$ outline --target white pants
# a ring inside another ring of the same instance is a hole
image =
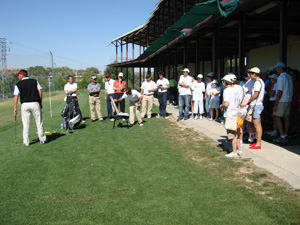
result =
[[[197,113],[203,114],[204,112],[203,104],[203,100],[194,100],[194,112],[192,113],[196,114],[194,113],[199,114]]]
[[[46,141],[46,137],[44,132],[42,118],[42,114],[40,106],[41,105],[37,102],[30,102],[28,103],[22,103],[21,107],[21,111],[23,127],[23,142],[25,145],[29,145],[30,141],[29,137],[30,117],[31,113],[32,114],[35,120],[37,128],[39,139],[41,141]]]
[[[140,111],[140,107],[142,106],[136,107],[136,105],[138,102],[139,101],[133,102],[130,101],[129,107],[130,111],[130,124],[134,124],[134,108],[136,108],[136,116],[139,123],[143,123],[142,122]]]

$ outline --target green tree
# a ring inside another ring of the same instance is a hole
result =
[[[90,67],[92,68],[87,68],[81,75],[81,80],[78,84],[78,88],[81,89],[86,89],[88,84],[91,82],[91,76],[96,76],[98,77],[97,82],[101,84],[102,82],[99,76],[100,71],[96,68],[94,67]]]

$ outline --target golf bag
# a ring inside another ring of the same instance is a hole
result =
[[[71,130],[78,128],[80,124],[82,118],[81,117],[81,112],[79,108],[78,99],[76,98],[72,98],[71,96],[67,96],[67,100],[62,111],[61,115],[63,118],[63,122],[64,126],[67,130],[69,129],[73,129]]]

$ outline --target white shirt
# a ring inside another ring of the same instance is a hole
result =
[[[156,83],[157,87],[160,85],[164,86],[162,87],[167,87],[169,84],[169,82],[167,78],[162,79],[164,80],[160,79],[158,79]],[[164,89],[158,88],[158,92],[161,93],[167,92],[167,89]]]
[[[68,91],[72,90],[76,88],[77,90],[77,83],[74,83],[70,84],[69,82],[64,86],[64,90],[65,92]],[[77,96],[77,92],[75,92],[70,96],[74,96],[72,97]]]
[[[18,89],[17,85],[15,85],[14,90],[14,95],[19,95],[20,93],[19,89]],[[40,90],[43,88],[41,87],[38,81],[37,82],[37,89]],[[24,80],[29,79],[29,77],[26,77],[21,80]]]
[[[193,95],[193,100],[197,101],[202,100],[203,100],[203,92],[205,92],[205,86],[204,82],[202,82],[194,81],[192,85]]]
[[[208,82],[207,80],[206,84],[207,90],[206,88],[206,93],[209,97],[210,95],[210,91],[211,93],[212,86],[211,82]]]
[[[242,87],[239,85],[237,84],[233,86],[238,96],[239,101],[240,105],[244,99],[245,95],[244,97],[244,91]]]
[[[239,112],[238,97],[237,92],[236,94],[235,88],[231,87],[227,88],[226,88],[223,93],[223,102],[227,102],[229,103],[228,107],[224,110],[224,117],[231,116],[232,116],[238,113]]]
[[[264,94],[265,86],[264,81],[262,79],[258,79],[260,80],[255,81],[254,86],[252,90],[252,96],[253,96],[255,92],[259,92],[259,97],[258,95],[257,99],[253,100],[250,104],[251,106],[258,105],[263,105]]]
[[[184,87],[179,85],[179,95],[191,95],[191,88],[190,88],[192,85],[192,77],[188,75],[188,76],[181,75],[178,83],[183,83],[189,85],[188,87]]]
[[[124,99],[124,98],[128,98],[129,100],[129,101],[133,102],[137,102],[142,96],[139,92],[135,90],[131,90],[131,95],[127,95],[126,92],[125,92],[121,98]]]
[[[275,95],[274,96],[269,98],[269,101],[276,101],[277,97],[277,92],[278,94],[277,87],[277,83],[275,83],[272,90],[275,91]]]
[[[154,81],[150,80],[150,82],[146,81],[143,82],[141,88],[142,89],[144,90],[143,94],[146,95],[153,95],[154,93],[155,92],[150,92],[147,90],[152,90],[157,88],[156,85],[156,83]]]
[[[216,87],[213,87],[210,92],[210,93],[214,93],[221,92],[221,88],[220,87],[214,88]],[[211,100],[220,100],[220,93],[216,96],[211,95]]]
[[[113,89],[113,84],[115,80],[112,79],[108,80],[110,81],[106,80],[105,85],[105,90],[106,90],[108,95],[113,94],[114,94],[115,91]]]
[[[284,72],[280,74],[280,75],[277,79],[277,90],[283,91],[281,99],[280,98],[279,102],[290,102],[292,101],[293,91],[293,84],[292,77],[285,72]]]

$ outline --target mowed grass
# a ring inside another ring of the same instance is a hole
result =
[[[47,144],[41,146],[37,139],[35,124],[32,118],[30,131],[32,143],[29,147],[22,146],[22,126],[19,114],[17,120],[17,145],[15,141],[15,132],[13,112],[13,99],[0,102],[1,125],[0,136],[1,147],[0,154],[0,224],[148,224],[300,224],[300,207],[299,192],[282,185],[275,184],[277,180],[264,171],[257,170],[249,160],[233,160],[225,158],[221,148],[205,136],[183,127],[179,127],[175,122],[156,118],[146,119],[143,127],[135,126],[131,128],[121,127],[112,128],[114,122],[108,121],[103,123],[90,121],[87,92],[80,92],[79,105],[87,122],[72,133],[60,133],[49,135]],[[43,112],[45,131],[60,131],[61,118],[60,114],[64,104],[63,93],[57,92],[53,99],[53,119],[50,118],[48,101],[45,97]],[[102,113],[106,117],[106,103],[101,95]],[[125,110],[129,110],[127,101]],[[154,113],[159,110],[154,106]]]

